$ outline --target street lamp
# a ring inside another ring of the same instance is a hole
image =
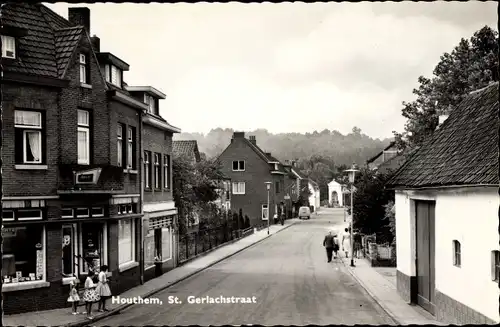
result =
[[[355,175],[359,170],[356,169],[356,165],[354,162],[351,168],[351,169],[346,170],[345,172],[347,172],[349,177],[349,181],[351,185],[351,211],[350,232],[350,240],[351,264],[350,262],[351,267],[354,267],[354,261],[353,257],[354,253],[353,234],[353,222],[354,218],[353,203],[354,183],[355,179]]]
[[[269,236],[270,220],[270,190],[272,182],[265,182],[267,190],[267,218],[268,222],[267,225],[268,225],[267,229],[267,233]]]

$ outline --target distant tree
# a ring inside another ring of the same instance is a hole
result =
[[[392,243],[395,244],[396,240],[396,229],[395,208],[395,203],[392,199],[384,206],[385,210],[385,214],[384,217],[387,225],[392,236]]]
[[[412,91],[418,98],[411,102],[403,102],[402,114],[407,120],[402,133],[394,132],[397,145],[400,149],[417,146],[422,143],[424,139],[435,131],[440,114],[450,114],[451,110],[458,105],[465,95],[472,91],[486,86],[490,83],[499,80],[498,51],[498,33],[489,27],[486,26],[474,33],[470,40],[462,39],[452,52],[443,54],[433,72],[433,78],[427,78],[422,76],[418,78],[419,87]]]

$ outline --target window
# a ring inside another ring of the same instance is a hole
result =
[[[103,217],[104,215],[104,208],[100,207],[93,207],[91,210],[91,216],[94,217]]]
[[[74,218],[74,209],[72,208],[62,208],[61,211],[61,217],[64,218]]]
[[[233,182],[233,194],[245,194],[245,182]]]
[[[169,227],[165,227],[161,229],[161,248],[162,260],[164,261],[168,260],[172,258],[172,232],[170,228]]]
[[[90,82],[90,78],[89,74],[90,72],[89,65],[86,54],[80,54],[79,57],[79,67],[80,79],[80,83],[85,84],[89,84]]]
[[[76,211],[76,215],[78,218],[85,217],[89,217],[89,209],[87,208],[77,208]]]
[[[277,181],[275,183],[275,190],[276,194],[280,193],[280,183],[281,182]]]
[[[118,214],[129,214],[136,213],[136,209],[135,205],[131,204],[123,204],[118,206]]]
[[[3,243],[2,270],[2,276],[4,284],[13,283],[19,283],[40,280],[45,280],[45,233],[44,226],[34,225],[29,226],[15,227],[6,227],[2,229]]]
[[[459,241],[455,240],[453,242],[453,255],[454,253],[453,260],[453,265],[457,267],[461,267],[461,245]]]
[[[131,262],[135,261],[135,255],[134,232],[134,222],[131,218],[126,220],[119,220],[119,264],[122,265]]]
[[[155,189],[160,189],[161,187],[161,180],[160,159],[161,155],[157,153],[155,153],[154,156],[154,181]]]
[[[233,171],[245,171],[245,161],[233,161]]]
[[[42,113],[33,111],[15,110],[15,145],[16,163],[29,164],[42,164]]]
[[[267,204],[263,204],[262,207],[261,212],[262,212],[261,216],[262,220],[268,220],[269,214],[269,212]]]
[[[110,82],[114,85],[121,88],[122,86],[122,72],[120,69],[113,65],[111,65],[110,74]]]
[[[275,163],[274,166],[274,170],[276,170],[277,171],[279,167],[277,163]]]
[[[124,155],[123,146],[124,148],[123,137],[124,125],[119,123],[117,127],[117,164],[119,167],[123,167],[124,160],[123,159]]]
[[[144,103],[148,105],[148,113],[153,114],[157,114],[156,105],[156,99],[150,95],[145,93],[144,96]]]
[[[71,225],[63,225],[62,228],[62,274],[66,277],[71,277],[76,274],[75,267],[75,261],[74,259],[76,254],[75,247],[76,243],[75,236],[76,235],[75,231],[75,227],[72,223]]]
[[[127,168],[131,169],[135,169],[136,168],[135,159],[135,152],[136,144],[135,140],[136,136],[135,128],[133,127],[128,127],[127,142]]]
[[[164,179],[164,188],[166,189],[170,189],[170,184],[171,176],[169,167],[170,165],[170,156],[165,154],[164,159],[163,165],[164,169],[164,175],[163,173]]]
[[[2,221],[14,221],[14,211],[12,210],[2,210]]]
[[[42,209],[20,209],[18,210],[17,211],[17,219],[20,220],[39,220],[43,219]]]
[[[500,251],[496,250],[491,252],[492,264],[492,280],[498,283],[500,279]]]
[[[1,35],[2,49],[2,57],[5,58],[9,58],[14,59],[16,58],[15,39],[14,37]]]
[[[86,165],[90,164],[90,116],[88,111],[78,109],[78,143],[77,142],[78,149],[78,164]]]
[[[150,189],[151,187],[151,176],[150,167],[151,153],[148,151],[144,151],[144,184],[146,189]]]
[[[161,257],[161,256],[158,250],[162,249],[158,247],[157,240],[157,229],[149,229],[147,234],[144,239],[144,258],[145,268],[153,267],[156,260],[154,260]]]
[[[95,273],[99,271],[100,266],[106,264],[107,260],[107,225],[100,223],[81,223],[81,234],[80,251],[82,260],[80,265],[82,273],[87,273],[91,268]]]

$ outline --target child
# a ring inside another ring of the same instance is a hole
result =
[[[73,310],[72,314],[75,315],[79,313],[77,310],[78,308],[78,304],[80,300],[77,289],[75,281],[71,281],[70,284],[70,291],[69,296],[67,300],[68,302],[72,303],[72,308]]]
[[[100,301],[100,297],[96,292],[95,290],[96,286],[93,281],[94,276],[94,272],[91,270],[89,270],[88,275],[85,282],[85,290],[83,296],[83,300],[84,300],[86,304],[86,308],[87,318],[92,321],[93,317],[91,316],[92,306],[94,302],[98,302]]]

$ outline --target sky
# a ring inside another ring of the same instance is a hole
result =
[[[322,131],[326,129],[349,133],[355,125],[365,134],[375,138],[391,137],[394,130],[402,132],[405,120],[401,115],[402,101],[413,101],[412,89],[418,87],[417,78],[421,75],[430,77],[442,54],[453,50],[461,38],[470,38],[474,32],[487,25],[497,30],[497,6],[495,2],[467,2],[301,3],[262,3],[130,4],[76,4],[58,3],[45,5],[67,19],[68,7],[88,7],[91,11],[91,34],[100,37],[101,51],[110,52],[130,65],[130,71],[124,73],[124,81],[129,85],[152,86],[167,94],[167,99],[160,101],[160,113],[170,123],[187,132],[207,133],[217,127],[246,131],[262,128],[274,133]]]

